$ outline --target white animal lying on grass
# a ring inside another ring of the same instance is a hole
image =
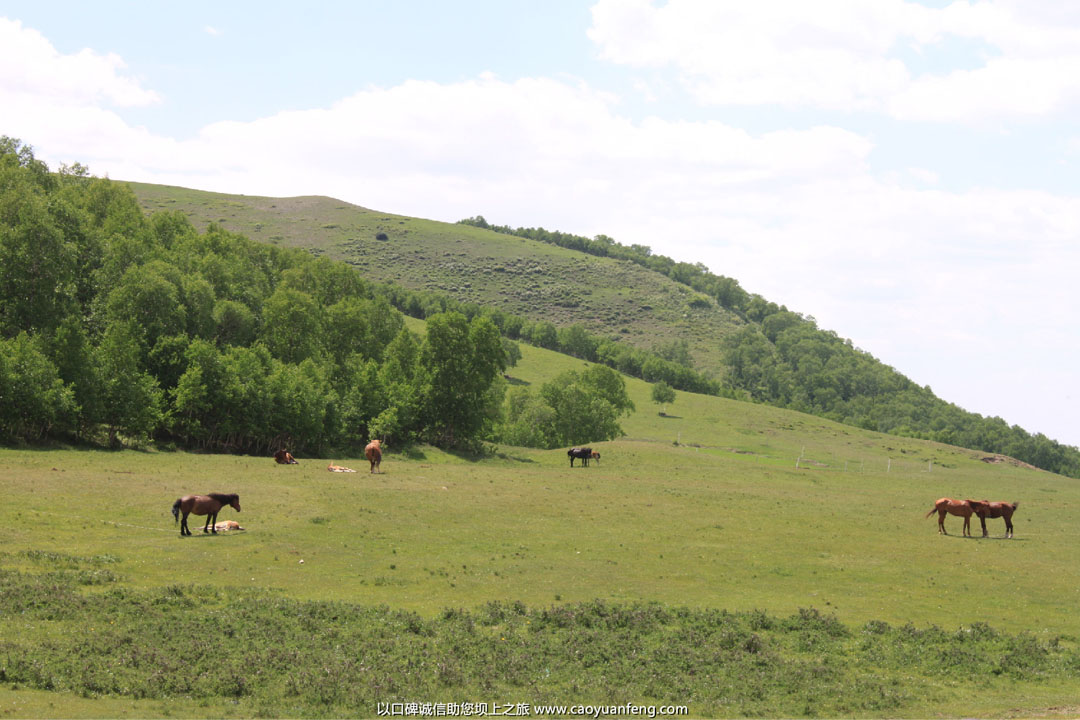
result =
[[[245,530],[236,521],[228,520],[219,522],[214,525],[214,529],[218,531]]]
[[[340,472],[355,473],[356,471],[347,467],[330,464],[327,469],[331,472]]]

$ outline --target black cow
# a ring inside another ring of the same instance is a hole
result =
[[[591,448],[585,447],[575,447],[568,450],[568,454],[570,461],[570,466],[573,467],[574,458],[580,459],[583,465],[587,467],[592,454]]]

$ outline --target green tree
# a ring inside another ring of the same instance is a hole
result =
[[[549,449],[557,446],[557,437],[555,428],[556,412],[543,398],[534,394],[526,387],[514,387],[507,392],[504,407],[504,419],[498,435],[498,441],[506,444],[522,447],[545,448]]]
[[[72,389],[64,384],[55,366],[41,349],[37,340],[24,332],[10,340],[0,340],[0,433],[11,438],[27,441],[42,440],[54,429],[63,432],[76,428],[78,408]]]
[[[137,330],[137,336],[145,349],[153,348],[159,337],[184,333],[187,322],[187,308],[181,303],[180,275],[176,268],[162,261],[154,261],[146,265],[134,265],[125,271],[119,283],[108,295],[106,305],[106,318],[113,324],[133,321]]]
[[[78,424],[77,431],[82,435],[86,435],[95,424],[101,421],[101,405],[99,379],[93,358],[93,349],[86,334],[82,320],[76,315],[69,315],[61,321],[54,335],[48,339],[49,348],[48,353],[58,372],[59,377],[73,392],[78,411]]]
[[[616,438],[623,434],[618,422],[619,415],[631,413],[633,405],[626,392],[623,378],[609,368],[595,364],[582,373],[567,371],[542,386],[540,394],[543,399],[554,411],[552,439],[554,445],[573,445]]]
[[[137,445],[149,438],[164,420],[162,393],[155,379],[143,370],[140,359],[142,352],[139,339],[140,331],[132,320],[112,322],[106,329],[101,343],[96,349],[94,355],[100,386],[102,409],[102,422],[107,426],[109,445],[119,445],[119,436],[122,432],[130,441]]]
[[[515,367],[522,357],[522,353],[519,344],[504,336],[501,341],[506,358],[507,367]]]
[[[425,434],[433,443],[448,447],[475,447],[485,426],[497,412],[498,404],[491,408],[492,398],[488,391],[496,377],[505,369],[505,357],[497,329],[488,317],[478,316],[470,322],[460,313],[450,312],[431,316],[427,322],[427,335],[421,348],[418,386],[423,399]]]
[[[215,328],[215,339],[219,346],[231,345],[242,346],[250,345],[256,337],[256,319],[254,314],[245,304],[232,300],[217,300],[213,312],[213,320]]]
[[[663,406],[661,414],[666,414],[666,405],[674,402],[676,397],[674,389],[664,381],[659,381],[652,386],[651,396],[652,402]]]
[[[585,369],[581,376],[582,382],[591,393],[601,398],[612,405],[618,415],[628,414],[636,408],[628,395],[623,377],[615,371],[602,365],[594,364]]]
[[[568,327],[562,328],[557,331],[558,347],[562,352],[591,361],[595,361],[598,343],[597,339],[590,335],[581,324],[574,324]]]
[[[340,414],[342,423],[341,432],[347,442],[355,444],[365,444],[368,439],[375,436],[370,431],[370,424],[387,406],[386,393],[380,381],[379,364],[374,360],[357,353],[347,359],[344,364],[343,381],[339,384],[341,403]]]
[[[263,309],[263,323],[261,337],[274,356],[287,363],[298,363],[306,359],[317,357],[323,345],[321,314],[317,305],[310,295],[287,287],[279,287],[268,299]]]
[[[0,176],[0,299],[0,334],[10,337],[24,330],[51,331],[65,315],[72,311],[76,293],[76,271],[78,255],[76,249],[66,241],[63,233],[50,215],[48,199],[33,190],[25,178],[16,178],[14,182]],[[8,169],[8,173],[21,172],[15,169]]]

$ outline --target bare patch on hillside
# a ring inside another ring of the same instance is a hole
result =
[[[1041,470],[1033,465],[1005,455],[999,454],[992,454],[990,455],[984,455],[978,458],[985,463],[992,464],[1005,464],[1017,467],[1034,470]]]

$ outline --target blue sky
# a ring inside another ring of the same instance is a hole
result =
[[[610,235],[738,279],[745,288],[808,315],[960,406],[1080,446],[1080,381],[1072,366],[1080,351],[1080,297],[1074,277],[1080,265],[1080,7],[1049,1],[916,2],[901,0],[764,0],[754,3],[707,0],[552,2],[149,3],[139,2],[0,2],[0,132],[26,141],[51,165],[79,161],[99,175],[228,192],[270,195],[324,194],[376,209],[450,221],[481,213],[493,222]]]

